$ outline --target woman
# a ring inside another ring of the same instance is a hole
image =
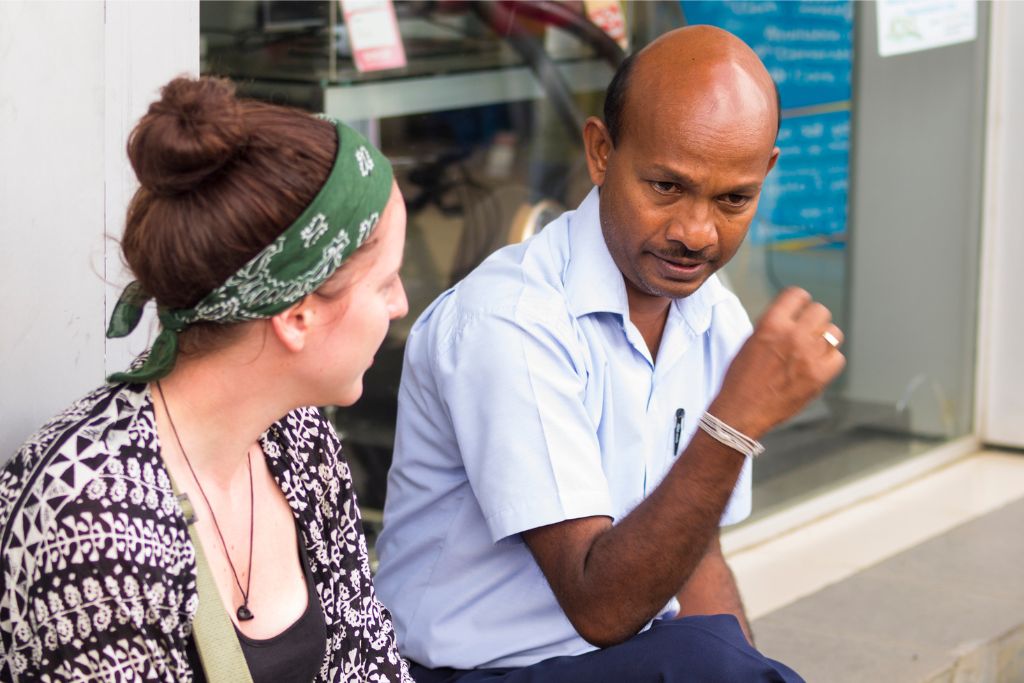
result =
[[[405,229],[405,209],[387,161],[354,130],[295,110],[238,98],[225,80],[181,78],[169,83],[130,136],[128,153],[141,185],[129,207],[122,252],[135,277],[113,313],[108,336],[126,335],[137,323],[146,300],[155,298],[162,330],[147,355],[47,424],[24,445],[0,476],[0,550],[5,562],[0,582],[0,680],[207,680],[203,670],[226,658],[220,648],[196,647],[193,624],[200,606],[233,627],[253,681],[410,681],[396,647],[390,617],[373,592],[364,538],[349,473],[333,429],[312,405],[350,405],[362,394],[362,379],[392,320],[405,315],[408,306],[399,276]],[[203,602],[196,581],[208,566],[215,598]]]

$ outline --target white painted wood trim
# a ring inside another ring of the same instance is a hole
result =
[[[721,542],[724,553],[728,556],[749,550],[793,531],[919,478],[938,469],[962,459],[977,451],[980,444],[976,436],[970,435],[955,440],[922,454],[864,477],[745,525],[723,532]]]
[[[813,522],[748,550],[730,554],[729,560],[741,591],[749,619],[756,619],[854,575],[876,564],[1024,497],[1024,459],[1012,454],[991,451],[975,454],[858,504]]]
[[[990,54],[988,80],[985,180],[983,205],[977,357],[975,428],[983,442],[1024,449],[1024,356],[1021,351],[1024,334],[1024,271],[1020,266],[1024,253],[1024,212],[1020,200],[1021,189],[1024,185],[1024,9],[1024,2],[994,2],[991,6]]]

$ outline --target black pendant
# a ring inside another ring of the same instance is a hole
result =
[[[236,614],[239,621],[245,621],[252,620],[254,617],[253,613],[250,611],[246,604],[242,604],[237,610]]]

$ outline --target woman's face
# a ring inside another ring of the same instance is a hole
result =
[[[391,195],[371,238],[334,277],[325,284],[321,298],[325,308],[324,325],[311,348],[315,375],[328,401],[322,402],[345,406],[353,404],[363,392],[362,379],[388,332],[390,321],[407,315],[408,307],[405,291],[399,275],[404,249],[406,214],[404,202],[397,185],[393,185]]]

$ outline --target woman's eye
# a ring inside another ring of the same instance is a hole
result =
[[[676,184],[671,182],[659,181],[651,181],[652,188],[659,193],[666,194],[672,193],[676,188]]]

